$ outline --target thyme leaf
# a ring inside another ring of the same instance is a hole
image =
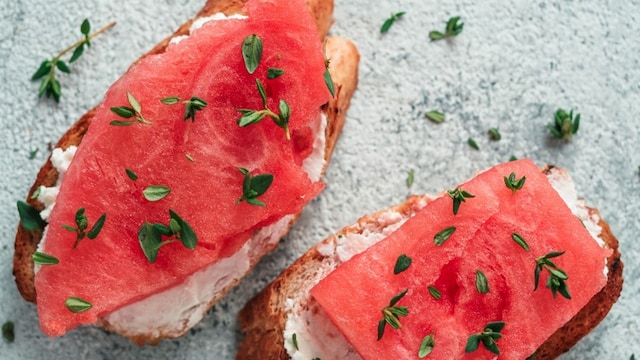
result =
[[[476,272],[476,276],[475,283],[477,291],[481,294],[485,294],[489,292],[489,288],[488,281],[485,275],[481,270],[477,270]]]
[[[70,297],[66,299],[64,304],[70,311],[74,313],[78,313],[86,311],[92,308],[92,304],[87,301],[77,297]]]
[[[439,246],[443,245],[446,240],[455,232],[456,228],[455,226],[451,226],[444,229],[437,233],[434,237],[434,245]]]
[[[15,340],[15,335],[14,324],[12,321],[8,321],[2,324],[2,334],[5,339],[10,343],[13,343]]]
[[[22,228],[28,231],[33,231],[42,232],[47,223],[42,219],[39,211],[35,208],[27,203],[23,201],[17,201],[17,207],[18,211]]]
[[[79,208],[75,215],[75,221],[76,227],[71,226],[64,224],[62,226],[65,230],[76,233],[76,239],[73,246],[74,250],[76,248],[80,241],[87,237],[91,240],[93,240],[97,237],[105,223],[106,219],[106,213],[103,213],[94,224],[91,229],[87,233],[86,230],[88,227],[88,219],[85,213],[85,208]]]
[[[418,354],[419,359],[420,358],[424,358],[432,352],[435,345],[434,333],[431,334],[426,336],[422,339],[419,349]]]
[[[467,197],[468,198],[474,198],[475,196],[465,191],[462,188],[458,187],[456,189],[450,190],[447,191],[448,195],[453,199],[453,215],[457,215],[461,203],[466,202]]]
[[[397,258],[396,263],[394,267],[394,274],[396,275],[408,269],[412,262],[412,259],[405,254],[402,254]]]
[[[572,136],[577,133],[580,123],[580,114],[576,114],[574,119],[573,109],[568,113],[563,109],[558,109],[554,115],[554,121],[552,124],[548,124],[547,127],[553,136],[559,139],[563,139],[567,141],[571,140]]]
[[[467,342],[465,349],[465,353],[470,353],[476,351],[481,342],[487,350],[499,356],[500,352],[496,341],[503,337],[500,333],[503,328],[504,328],[505,324],[504,322],[491,322],[487,324],[482,332],[470,335]]]
[[[128,121],[116,120],[112,120],[109,125],[116,126],[126,126],[133,125],[136,121],[143,124],[150,125],[151,123],[144,118],[141,113],[143,111],[139,102],[131,93],[127,91],[127,100],[130,106],[110,107],[111,112],[120,117],[126,119],[134,118],[135,120]]]
[[[524,175],[521,179],[516,179],[516,174],[512,171],[508,177],[504,176],[504,182],[507,188],[511,189],[513,194],[518,190],[522,189],[523,186],[526,180],[526,178]]]
[[[405,296],[409,289],[405,289],[405,290],[394,296],[391,300],[388,306],[384,307],[381,311],[384,318],[379,322],[378,327],[378,335],[377,339],[378,341],[383,337],[385,327],[388,323],[388,325],[395,329],[400,329],[401,327],[399,316],[404,316],[405,318],[408,314],[408,308],[405,306],[396,306],[397,303]]]
[[[457,24],[461,17],[456,16],[455,17],[451,17],[448,21],[446,25],[445,32],[443,33],[439,31],[432,31],[429,33],[429,37],[432,41],[436,41],[457,36],[461,33],[463,29],[464,23]]]
[[[524,250],[529,251],[530,249],[528,245],[522,236],[516,233],[513,233],[511,237],[516,243],[524,249]]]
[[[441,292],[434,286],[430,286],[429,285],[428,290],[431,296],[437,300],[439,300],[441,297]]]
[[[432,121],[436,123],[443,123],[445,120],[445,114],[439,111],[435,110],[432,110],[425,113],[425,117]]]
[[[536,266],[534,272],[534,291],[537,290],[540,274],[543,269],[548,271],[549,275],[547,279],[546,287],[551,290],[554,298],[556,298],[556,294],[559,293],[567,299],[571,299],[571,297],[566,282],[569,276],[552,261],[548,260],[562,255],[565,251],[555,251],[547,253],[547,254],[536,259]]]
[[[245,66],[249,74],[253,74],[257,68],[260,62],[262,56],[263,44],[262,39],[255,34],[247,36],[243,41],[242,46],[242,55],[244,60]]]
[[[152,185],[145,188],[142,192],[144,197],[149,201],[155,202],[161,200],[169,194],[171,190],[169,187],[162,185]]]
[[[387,19],[386,19],[381,27],[380,31],[382,34],[387,33],[396,20],[400,19],[406,12],[397,12],[397,13],[390,14],[392,15]]]
[[[56,257],[37,251],[32,255],[32,259],[34,263],[34,264],[41,265],[54,265],[59,263],[59,261]]]
[[[265,206],[265,203],[257,199],[257,197],[265,193],[272,184],[274,177],[272,174],[264,174],[253,176],[251,176],[248,170],[244,168],[238,168],[239,172],[244,175],[243,186],[243,194],[236,202],[236,204],[245,201],[250,204],[260,206]]]
[[[284,70],[282,69],[270,67],[267,71],[267,78],[270,79],[275,79],[283,75],[284,74]]]

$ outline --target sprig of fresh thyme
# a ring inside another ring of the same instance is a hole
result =
[[[43,61],[37,71],[32,75],[31,80],[34,81],[42,79],[38,92],[38,96],[52,97],[58,103],[61,95],[61,86],[56,76],[56,69],[64,73],[72,72],[66,62],[61,59],[64,55],[73,50],[73,53],[68,62],[73,63],[83,54],[85,47],[91,47],[90,40],[117,24],[112,22],[90,35],[90,23],[88,19],[84,19],[80,27],[83,38],[63,50],[51,59]]]

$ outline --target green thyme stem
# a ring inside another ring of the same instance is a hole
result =
[[[84,39],[79,40],[73,44],[68,47],[64,49],[52,59],[53,64],[54,63],[67,53],[86,42],[86,38],[82,38]],[[109,29],[116,25],[116,21],[113,21],[108,24],[90,35],[89,34],[89,39],[92,39]],[[55,66],[51,68],[55,68]]]

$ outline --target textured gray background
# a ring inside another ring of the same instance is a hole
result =
[[[466,0],[456,1],[384,1],[374,6],[367,0],[336,1],[334,33],[354,39],[361,52],[360,82],[346,125],[326,177],[326,190],[306,208],[301,218],[276,252],[268,257],[187,336],[152,347],[137,347],[119,336],[89,327],[76,330],[61,338],[49,339],[39,331],[35,307],[21,300],[11,274],[14,235],[18,217],[14,202],[23,199],[37,172],[48,155],[47,144],[56,140],[80,115],[99,102],[108,86],[126,70],[129,64],[197,12],[205,0],[88,0],[82,1],[0,0],[0,144],[2,149],[0,192],[0,322],[14,320],[17,340],[12,345],[0,339],[0,359],[232,359],[239,338],[236,315],[241,306],[308,247],[361,216],[400,202],[411,192],[435,193],[511,156],[531,157],[539,164],[549,162],[569,169],[577,183],[579,192],[600,209],[620,241],[625,265],[625,285],[621,298],[605,321],[562,359],[627,359],[634,352],[640,356],[639,267],[640,242],[636,241],[640,223],[638,128],[640,107],[640,21],[640,2],[631,0],[533,1]],[[89,16],[95,29],[113,19],[119,23],[114,29],[94,40],[94,45],[72,68],[73,74],[60,76],[64,94],[60,103],[36,99],[37,83],[28,80],[43,59],[50,56],[77,39],[79,23]],[[545,127],[558,107],[574,108],[583,115],[579,134],[569,143],[552,140]],[[429,42],[428,31],[443,28],[447,18],[459,14],[465,23],[464,32],[452,42]],[[408,11],[386,36],[379,35],[379,28],[390,12]],[[448,120],[438,126],[423,118],[423,112],[436,108],[446,112]],[[498,126],[504,138],[498,142],[489,141],[486,130]],[[409,169],[416,169],[415,184],[408,190],[405,181]],[[481,151],[473,150],[465,143],[469,136],[476,139]],[[32,149],[40,149],[35,159],[27,159]]]

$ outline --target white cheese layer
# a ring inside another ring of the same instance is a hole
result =
[[[353,233],[342,236],[333,237],[318,245],[316,249],[325,257],[314,281],[307,281],[304,288],[299,289],[295,298],[288,298],[285,306],[288,316],[284,332],[285,348],[293,360],[311,359],[316,358],[342,360],[360,360],[361,358],[327,316],[321,307],[310,295],[310,291],[316,284],[344,262],[385,238],[403,224],[408,218],[393,210],[388,210],[379,216],[377,226],[365,229],[362,233],[357,234]],[[604,246],[604,241],[598,237],[602,230],[598,223],[600,219],[597,214],[589,211],[583,200],[578,198],[574,182],[566,171],[556,168],[552,168],[547,176],[551,184],[574,214],[581,220],[592,237],[600,246]],[[296,334],[297,350],[292,341],[293,334]],[[608,270],[605,259],[604,273],[606,277]]]
[[[214,15],[206,17],[202,17],[195,19],[190,27],[189,31],[191,35],[195,30],[196,30],[202,27],[206,23],[210,21],[214,21],[234,19],[244,19],[248,16],[237,14],[230,15],[228,16],[223,13],[215,13]],[[185,39],[190,35],[182,35],[180,36],[175,36],[170,40],[170,44],[176,44]]]

